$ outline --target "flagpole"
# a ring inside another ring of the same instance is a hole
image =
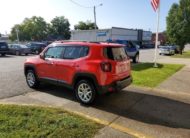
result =
[[[157,68],[158,67],[157,62],[157,57],[158,43],[158,38],[159,30],[160,16],[160,6],[161,0],[159,1],[159,5],[157,11],[157,23],[156,32],[157,30],[156,35],[155,48],[154,61],[154,67]]]

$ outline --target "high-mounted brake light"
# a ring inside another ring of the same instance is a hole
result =
[[[103,62],[100,64],[101,66],[102,71],[107,72],[111,72],[112,68],[111,63],[107,62]]]

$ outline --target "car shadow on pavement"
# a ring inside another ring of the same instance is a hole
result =
[[[159,125],[175,128],[183,128],[190,129],[190,104],[188,104],[169,99],[161,97],[138,93],[126,91],[120,91],[122,92],[112,94],[108,97],[101,97],[101,99],[96,103],[95,107],[121,116],[124,117],[142,122],[150,124]]]
[[[37,89],[38,91],[47,93],[54,96],[62,98],[65,98],[69,100],[76,101],[77,103],[77,99],[75,97],[74,91],[73,93],[72,90],[65,88],[65,87],[53,85],[49,84],[41,83],[40,87]]]
[[[9,55],[3,56],[0,55],[0,58],[13,58],[14,56],[13,55]]]
[[[161,97],[144,94],[141,94],[137,92],[123,91],[120,92],[99,96],[97,100],[95,102],[91,107],[100,110],[112,113],[123,117],[126,118],[138,121],[145,123],[164,126],[174,128],[181,128],[190,129],[190,104],[188,104],[169,99]],[[77,101],[73,92],[70,90],[60,87],[50,85],[39,89],[42,93],[43,92],[56,96],[60,98],[65,98],[75,102]],[[81,105],[83,104],[77,103],[84,108],[88,108],[90,106]]]

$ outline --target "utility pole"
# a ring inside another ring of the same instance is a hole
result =
[[[98,5],[93,7],[94,15],[94,22],[95,34],[95,38],[97,42],[97,31],[96,33],[97,29],[96,16],[96,8],[103,5],[102,3]]]
[[[96,31],[97,29],[96,16],[96,8],[104,5],[101,3],[99,5],[89,6],[91,7],[82,5],[81,4],[74,1],[75,0],[69,0],[76,5],[81,7],[84,8],[91,8],[92,9],[93,7],[94,19],[94,23],[95,37],[97,41]]]

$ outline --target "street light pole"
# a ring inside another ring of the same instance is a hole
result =
[[[96,6],[94,6],[94,25],[95,31],[97,29],[96,20]]]
[[[17,29],[16,29],[17,41],[19,44],[19,33],[18,35],[19,30]]]

